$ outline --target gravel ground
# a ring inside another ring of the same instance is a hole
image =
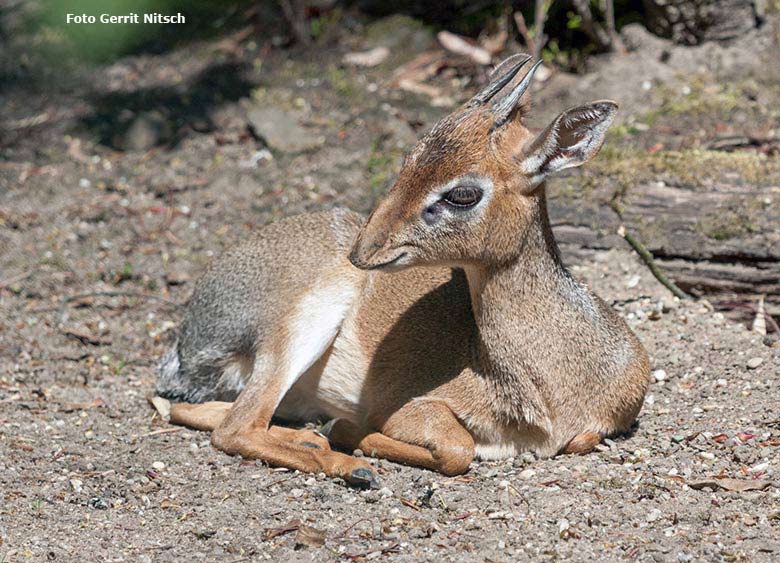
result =
[[[207,69],[220,50],[211,44],[197,44],[165,55],[128,58],[92,73],[81,91],[48,92],[16,86],[0,94],[0,118],[4,123],[45,112],[50,117],[40,125],[12,130],[0,146],[0,544],[0,561],[354,560],[443,561],[633,560],[646,561],[776,561],[780,556],[780,394],[780,348],[713,310],[706,301],[680,302],[670,297],[632,253],[618,250],[592,253],[571,267],[626,318],[650,352],[655,377],[635,431],[585,456],[538,460],[526,455],[502,462],[474,463],[466,475],[453,478],[377,460],[383,489],[360,492],[321,475],[299,474],[229,457],[209,447],[207,434],[169,426],[157,418],[144,399],[153,389],[155,361],[173,338],[178,304],[187,298],[194,279],[213,255],[259,225],[285,214],[341,204],[366,212],[391,180],[399,156],[415,135],[443,111],[392,89],[375,74],[347,71],[327,60],[271,51],[258,75],[257,51],[248,48]],[[268,153],[248,131],[246,114],[254,103],[297,114],[316,145],[302,154]],[[151,135],[170,135],[162,147],[123,152],[117,148],[131,136],[111,117],[120,106],[160,112],[166,124]],[[314,68],[325,69],[326,81],[311,77]]]

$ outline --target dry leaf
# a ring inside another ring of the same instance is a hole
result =
[[[290,532],[297,531],[301,526],[301,521],[298,519],[292,519],[289,523],[282,527],[276,528],[267,529],[265,533],[265,538],[267,542],[279,536]]]
[[[159,396],[150,396],[146,398],[150,404],[157,412],[162,419],[166,421],[170,419],[170,414],[171,406],[170,401]]]
[[[741,492],[755,490],[763,490],[772,485],[772,482],[767,480],[748,480],[729,478],[711,478],[709,479],[691,481],[687,483],[691,488],[699,490],[707,487],[714,490],[721,489],[732,491]]]
[[[324,545],[326,538],[326,533],[313,527],[306,525],[300,525],[295,536],[296,543],[318,548]]]

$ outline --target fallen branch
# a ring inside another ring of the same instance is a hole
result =
[[[647,248],[621,225],[618,230],[618,234],[626,240],[629,244],[639,255],[643,262],[647,265],[651,272],[658,281],[668,289],[677,297],[681,299],[693,299],[693,297],[685,292],[681,289],[663,273],[656,263],[652,255]]]

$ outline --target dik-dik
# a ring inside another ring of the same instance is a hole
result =
[[[649,380],[647,353],[626,324],[600,299],[573,278],[561,262],[548,217],[544,182],[549,174],[584,163],[597,153],[618,107],[613,101],[597,101],[563,112],[536,136],[525,127],[525,93],[538,63],[521,78],[520,71],[531,58],[519,54],[503,61],[486,87],[425,135],[407,157],[393,187],[366,221],[351,211],[340,209],[291,217],[266,227],[215,262],[199,280],[184,315],[177,344],[163,359],[158,394],[180,402],[172,405],[171,421],[212,432],[212,443],[223,452],[306,472],[322,472],[361,485],[375,485],[375,476],[367,460],[336,451],[359,448],[367,454],[452,475],[466,471],[473,458],[498,459],[529,451],[541,456],[588,451],[604,437],[628,430],[640,410]],[[272,417],[298,421],[331,420],[318,432],[271,425]]]

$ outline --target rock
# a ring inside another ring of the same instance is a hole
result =
[[[626,287],[629,289],[635,288],[639,283],[641,279],[639,275],[633,275],[629,280]]]
[[[157,471],[161,471],[165,469],[165,467],[166,467],[164,463],[160,461],[156,461],[152,463],[152,468]]]
[[[386,487],[382,487],[379,491],[379,496],[382,498],[388,498],[393,496],[393,491],[390,489]]]
[[[535,471],[531,469],[525,469],[518,474],[519,478],[526,480],[528,480],[532,478],[536,475]]]
[[[109,502],[104,499],[100,497],[94,497],[90,499],[89,504],[92,508],[100,510],[105,510],[109,508]]]
[[[70,479],[70,484],[72,488],[75,493],[79,493],[82,492],[83,488],[83,483],[81,480],[77,479]]]
[[[650,523],[657,521],[663,515],[662,511],[656,508],[651,510],[648,514],[646,518],[647,522]]]
[[[667,381],[668,377],[667,373],[664,369],[659,369],[652,372],[652,376],[655,382]]]
[[[302,152],[319,147],[323,141],[320,137],[313,135],[299,125],[294,115],[279,108],[271,106],[263,107],[254,106],[247,110],[247,118],[250,127],[256,136],[262,138],[271,149],[286,152]]]
[[[134,151],[146,151],[164,142],[170,138],[171,134],[171,125],[162,113],[158,111],[148,111],[141,113],[132,121],[122,137],[117,144],[125,150]]]
[[[750,369],[755,369],[759,367],[763,362],[763,358],[759,357],[752,357],[754,358],[750,358],[747,362],[747,368]]]

